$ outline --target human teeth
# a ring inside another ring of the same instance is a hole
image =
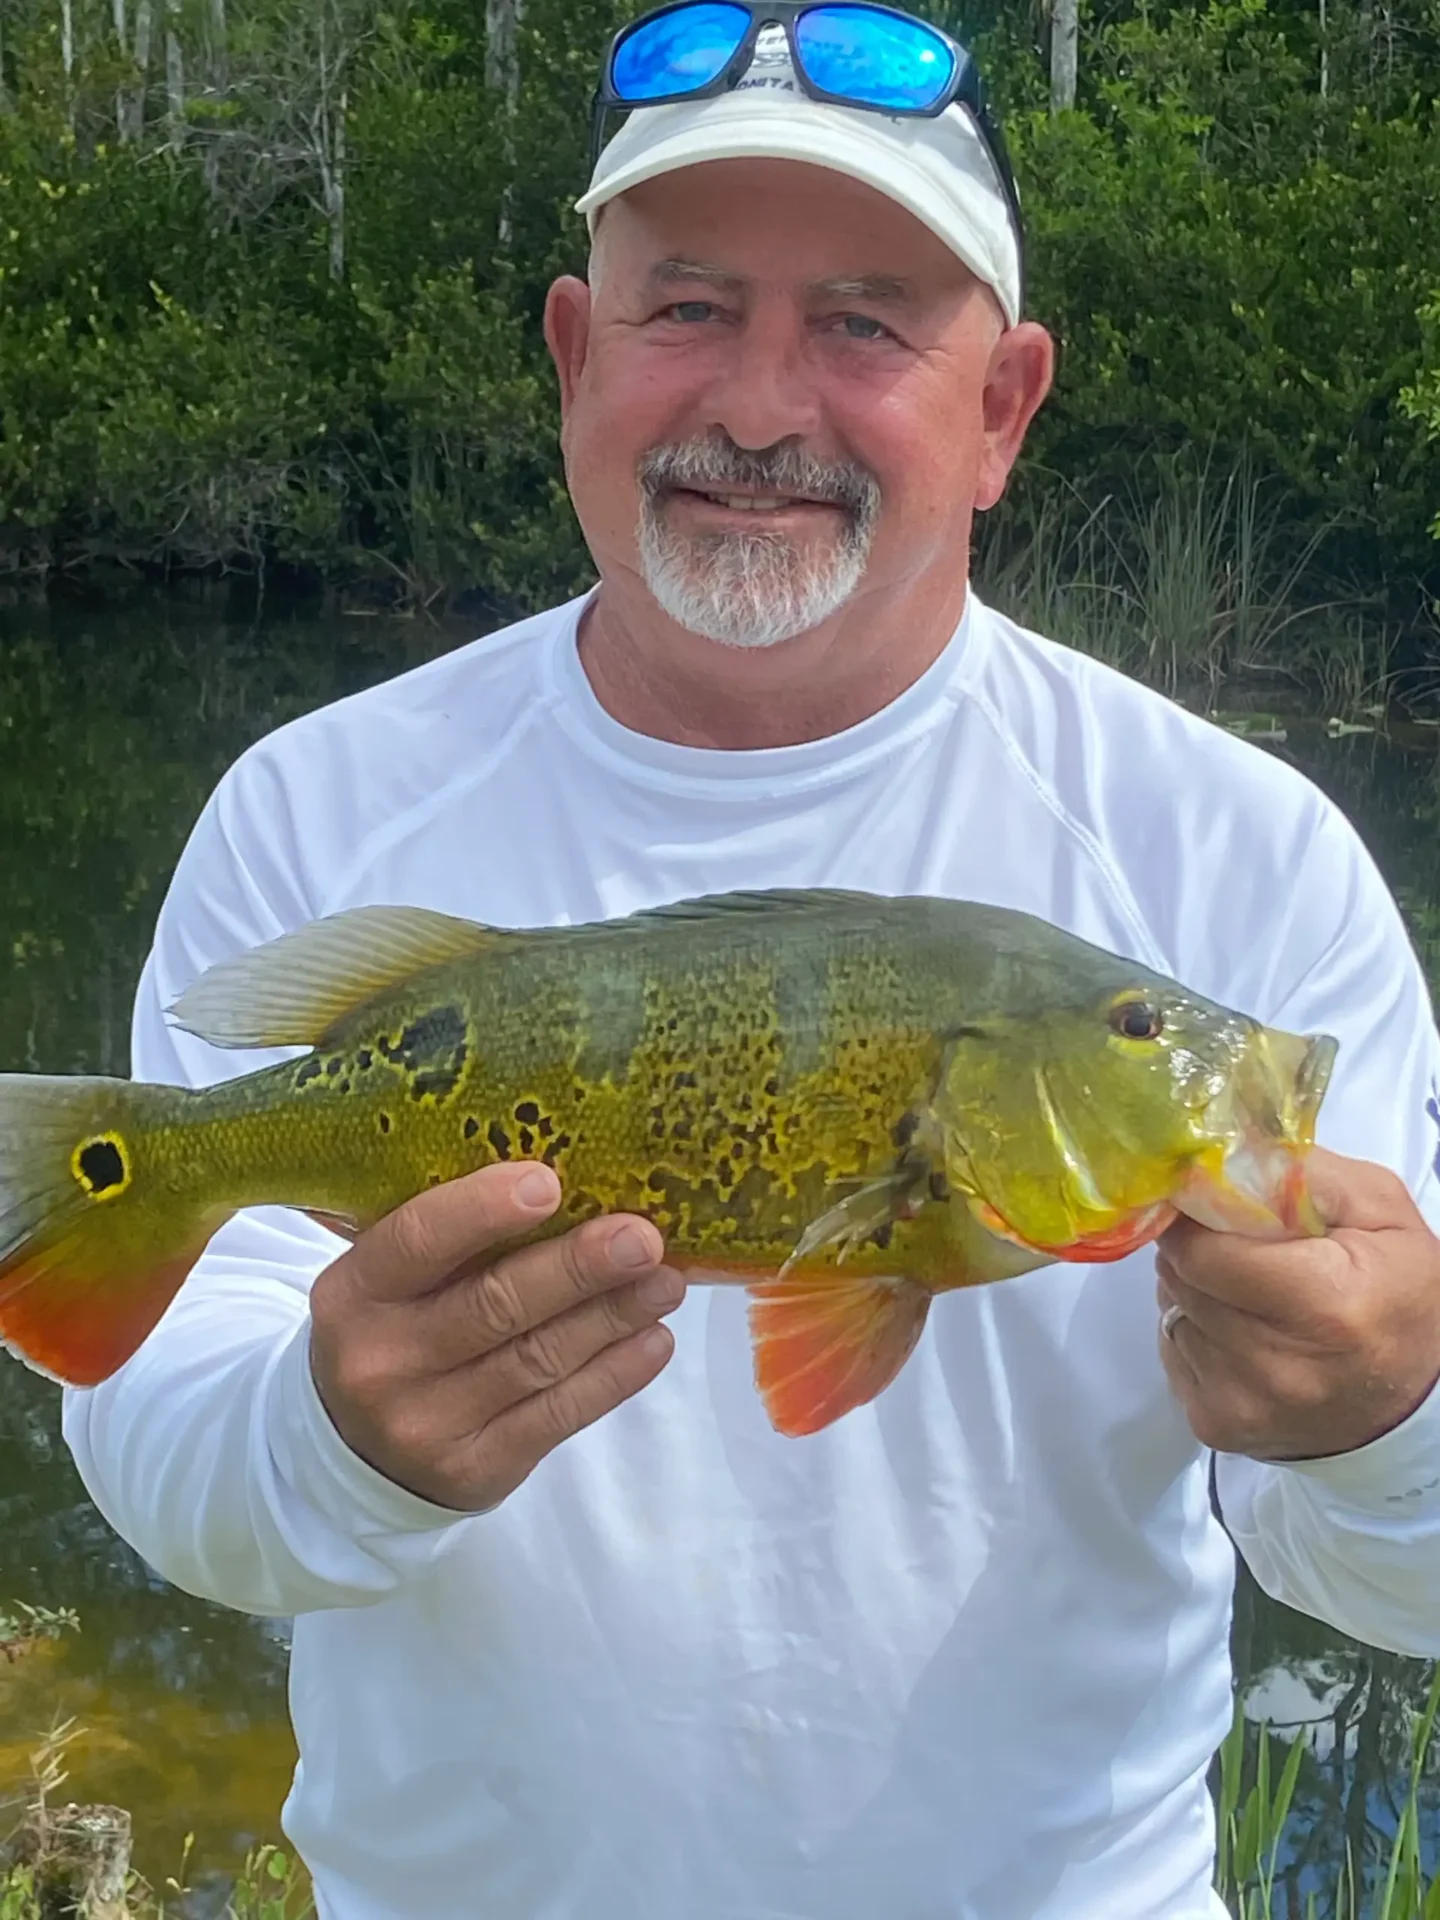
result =
[[[755,496],[708,494],[708,498],[730,510],[741,511],[773,511],[794,503],[786,496]]]

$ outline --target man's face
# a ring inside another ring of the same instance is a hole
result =
[[[733,646],[773,645],[822,624],[858,598],[904,588],[938,565],[964,578],[973,509],[993,504],[1045,384],[1026,398],[1017,434],[1005,343],[1038,329],[1003,330],[994,298],[938,239],[889,199],[831,172],[790,162],[725,160],[666,175],[612,202],[600,220],[589,291],[573,280],[552,289],[546,332],[561,375],[566,465],[572,496],[593,555],[605,576],[628,573],[683,627]]]

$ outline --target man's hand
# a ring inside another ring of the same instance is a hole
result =
[[[1205,1229],[1185,1220],[1168,1229],[1158,1244],[1157,1297],[1170,1329],[1159,1341],[1165,1369],[1198,1439],[1219,1450],[1275,1461],[1319,1458],[1355,1450],[1395,1427],[1422,1403],[1440,1375],[1440,1241],[1429,1231],[1400,1179],[1384,1168],[1316,1149],[1307,1162],[1311,1191],[1327,1230],[1325,1237],[1269,1243]]]
[[[490,1250],[534,1230],[560,1203],[559,1179],[542,1164],[516,1163],[491,1167],[421,1194],[379,1222],[317,1278],[311,1295],[311,1367],[321,1400],[346,1444],[386,1477],[434,1503],[470,1512],[491,1508],[514,1491],[548,1452],[649,1384],[669,1360],[674,1340],[658,1320],[681,1304],[685,1282],[662,1264],[663,1244],[654,1225],[619,1214],[590,1222],[561,1237],[489,1258]]]

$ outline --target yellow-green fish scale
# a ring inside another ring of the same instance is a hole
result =
[[[686,968],[610,966],[579,975],[556,953],[490,957],[436,968],[376,1004],[315,1054],[215,1090],[205,1149],[245,1172],[246,1200],[276,1199],[370,1222],[416,1191],[502,1159],[541,1158],[557,1169],[566,1197],[552,1232],[603,1211],[639,1211],[654,1219],[678,1254],[764,1268],[778,1266],[839,1190],[879,1177],[896,1163],[906,1115],[934,1083],[942,1046],[922,1008],[923,993],[879,946],[817,954],[799,970],[775,951],[724,944],[688,958]],[[859,1270],[914,1272],[923,1245],[927,1273],[944,1249],[944,1236],[915,1222],[850,1257]]]
[[[942,1068],[950,1042],[986,1021],[1025,1021],[1026,1009],[1084,1004],[1090,1020],[1096,995],[1152,976],[1042,924],[967,903],[824,896],[788,906],[489,937],[473,956],[432,967],[348,1013],[311,1055],[217,1088],[206,1104],[203,1150],[192,1132],[176,1149],[226,1168],[224,1197],[233,1204],[287,1203],[369,1224],[418,1191],[498,1160],[541,1158],[556,1168],[566,1197],[547,1234],[604,1211],[640,1211],[656,1221],[678,1259],[774,1272],[813,1223],[847,1196],[918,1159]],[[876,1218],[842,1250],[852,1271],[907,1275],[938,1289],[1006,1271],[1006,1249],[976,1230],[963,1201],[945,1205],[944,1155],[919,1165],[919,1207]],[[842,1255],[838,1237],[806,1262],[832,1264]]]

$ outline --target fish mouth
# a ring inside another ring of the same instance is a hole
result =
[[[1337,1055],[1338,1042],[1329,1035],[1298,1036],[1258,1026],[1219,1112],[1209,1115],[1211,1143],[1195,1161],[1173,1201],[1180,1211],[1204,1226],[1258,1238],[1290,1238],[1321,1234],[1325,1228],[1309,1192],[1304,1161],[1314,1143],[1316,1122]]]

